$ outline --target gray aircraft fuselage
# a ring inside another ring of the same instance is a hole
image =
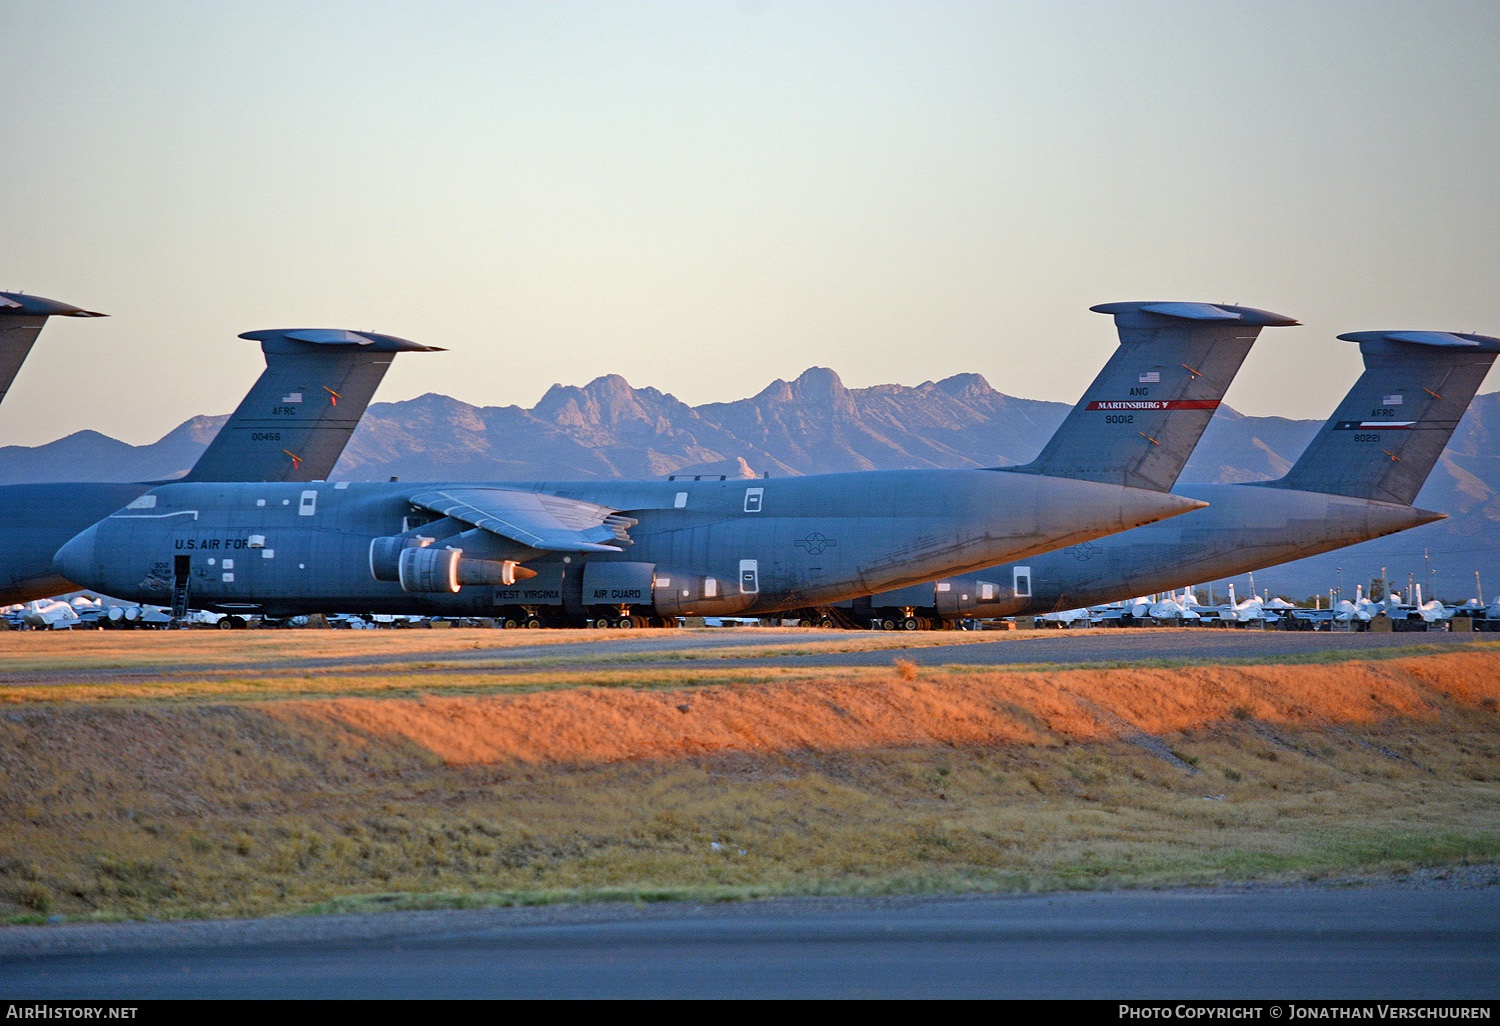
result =
[[[79,585],[65,578],[52,564],[55,552],[75,535],[129,503],[154,487],[148,483],[73,482],[25,484],[0,486],[0,606],[26,602],[77,589]]]
[[[267,367],[188,473],[188,481],[245,480],[300,482],[325,478],[332,470],[396,353],[435,350],[394,336],[331,329],[273,329],[246,333],[240,337],[260,341]],[[53,556],[70,538],[139,497],[161,482],[125,483],[72,482],[0,485],[0,605],[30,601],[80,587],[54,569]],[[98,316],[58,304],[51,304],[75,315]],[[30,307],[51,302],[24,296]]]
[[[1176,493],[1211,504],[1183,516],[1121,533],[934,583],[870,596],[871,610],[935,611],[941,619],[978,618],[1039,614],[1118,601],[1230,577],[1373,539],[1441,519],[1443,515],[1402,504],[1252,484],[1185,486]]]
[[[1200,507],[1201,503],[1172,494],[1078,480],[992,470],[904,470],[794,477],[769,480],[528,482],[469,486],[396,484],[165,484],[80,534],[57,553],[56,565],[63,577],[119,598],[166,604],[175,581],[187,580],[193,608],[263,610],[272,615],[323,611],[490,615],[503,606],[559,607],[574,619],[604,608],[658,615],[748,615],[822,603],[962,572],[1085,541]],[[415,528],[424,515],[410,500],[416,494],[463,486],[538,492],[611,507],[638,521],[621,552],[537,552],[516,557],[537,575],[513,585],[465,585],[457,592],[403,590],[403,584],[375,577],[372,542]]]

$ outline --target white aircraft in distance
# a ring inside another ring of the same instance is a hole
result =
[[[1071,626],[1082,620],[1084,626],[1092,626],[1092,610],[1085,608],[1080,608],[1069,610],[1048,612],[1037,618],[1038,620],[1050,624],[1057,624],[1061,626]]]
[[[1356,597],[1353,601],[1341,599],[1334,607],[1334,619],[1343,622],[1368,622],[1378,610],[1374,609],[1374,605],[1364,598],[1362,592],[1362,586],[1356,586]]]
[[[81,618],[70,603],[56,600],[42,599],[27,604],[22,618],[27,625],[35,629],[69,629]]]
[[[1421,584],[1414,584],[1414,603],[1409,605],[1400,605],[1394,610],[1387,611],[1389,615],[1410,620],[1419,619],[1429,624],[1449,620],[1457,610],[1447,607],[1437,598],[1423,603]]]
[[[1223,620],[1242,623],[1261,622],[1274,618],[1266,616],[1262,599],[1254,595],[1242,601],[1237,600],[1233,583],[1229,584],[1229,602],[1218,607],[1219,618]]]
[[[171,622],[171,617],[164,607],[144,605],[115,605],[108,608],[106,615],[110,627],[121,629],[129,629],[146,627],[153,628],[162,628]]]
[[[1147,612],[1151,618],[1158,621],[1167,620],[1187,622],[1201,619],[1201,615],[1192,607],[1198,604],[1189,595],[1180,601],[1174,590],[1164,599],[1152,604]]]
[[[1089,607],[1085,610],[1074,610],[1065,615],[1082,612],[1087,616],[1091,624],[1095,626],[1115,624],[1122,621],[1128,623],[1135,618],[1135,610],[1140,604],[1140,599],[1131,601],[1110,603]],[[1144,606],[1141,613],[1144,615]]]

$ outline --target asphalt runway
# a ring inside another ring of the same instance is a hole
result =
[[[1478,886],[1401,885],[1070,893],[1047,896],[866,899],[788,899],[723,906],[597,906],[300,918],[240,923],[108,924],[0,929],[0,993],[11,999],[534,997],[967,997],[1331,999],[1495,998],[1500,989],[1500,874],[1491,866]]]
[[[116,682],[157,680],[163,673],[324,671],[440,661],[444,672],[492,676],[548,670],[562,672],[607,669],[697,668],[832,667],[889,666],[896,657],[924,666],[957,665],[998,666],[1093,664],[1168,659],[1202,664],[1223,660],[1277,659],[1329,651],[1361,652],[1393,647],[1430,646],[1443,647],[1500,641],[1500,636],[1470,632],[1337,633],[1219,629],[1131,629],[983,634],[883,633],[811,629],[779,630],[743,628],[682,631],[590,632],[581,638],[507,647],[482,647],[487,630],[465,631],[481,642],[481,647],[410,652],[393,656],[373,642],[363,651],[336,656],[177,663],[159,669],[149,665],[110,667],[109,677]],[[22,669],[0,665],[0,685],[49,685],[95,680],[98,669]],[[891,642],[887,647],[862,651],[818,651],[819,647],[872,637]],[[961,642],[945,643],[947,637],[962,638]],[[781,649],[766,655],[755,650]]]
[[[753,628],[655,635],[645,632],[625,638],[502,649],[446,652],[439,657],[448,662],[545,659],[563,669],[572,651],[587,655],[591,663],[611,655],[629,655],[632,667],[681,664],[676,658],[657,664],[643,657],[658,652],[672,657],[699,652],[730,660],[737,666],[887,666],[898,657],[923,665],[981,665],[1070,664],[1167,659],[1194,660],[1274,658],[1330,651],[1359,651],[1421,645],[1453,645],[1493,640],[1489,634],[1469,632],[1345,633],[1228,629],[1121,629],[1069,632],[965,634],[958,644],[932,644],[935,633],[887,633],[810,630],[772,633]],[[897,641],[910,638],[915,647],[893,647],[857,652],[790,651],[766,657],[735,654],[735,649],[845,641],[870,636]]]
[[[1489,640],[1490,635],[1470,633],[1342,633],[1189,628],[1157,631],[1122,629],[1071,635],[1065,632],[984,643],[941,645],[905,650],[815,654],[794,657],[799,664],[841,666],[889,665],[895,655],[921,665],[963,664],[968,665],[1072,664],[1161,659],[1185,659],[1199,662],[1226,659],[1278,658],[1329,651],[1360,651],[1418,645],[1446,645]],[[745,665],[759,665],[760,660],[746,660]]]

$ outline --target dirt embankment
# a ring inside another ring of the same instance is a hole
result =
[[[374,902],[462,903],[774,894],[1039,889],[1299,877],[1500,862],[1500,652],[1472,651],[1340,664],[1023,672],[845,668],[790,678],[769,670],[760,682],[648,689],[589,687],[531,693],[231,700],[216,694],[13,703],[0,712],[0,922],[38,922],[49,916],[251,915]]]
[[[599,763],[741,752],[832,751],[931,745],[1046,744],[1060,736],[1072,740],[1112,739],[1134,733],[1171,734],[1234,719],[1292,726],[1362,725],[1398,718],[1433,721],[1450,704],[1493,709],[1500,700],[1500,653],[1467,652],[1382,661],[1313,665],[971,673],[892,671],[862,679],[697,688],[660,692],[589,688],[509,696],[428,696],[418,699],[347,698],[277,702],[264,708],[274,718],[322,721],[384,739],[413,742],[452,765],[496,763]]]

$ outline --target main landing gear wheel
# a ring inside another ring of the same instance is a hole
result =
[[[519,626],[518,622],[513,618],[506,618],[501,621],[500,625],[502,629],[517,629]]]
[[[920,624],[916,617],[909,616],[904,619],[901,625],[904,630],[909,631],[914,631],[919,629]]]

